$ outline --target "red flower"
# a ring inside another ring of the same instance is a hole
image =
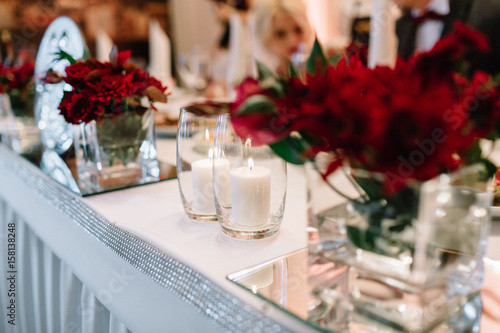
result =
[[[4,91],[8,92],[14,90],[22,90],[26,89],[28,85],[32,82],[34,71],[34,65],[31,63],[25,63],[19,66],[10,67],[0,66],[0,84],[4,84]]]
[[[407,62],[399,60],[394,69],[387,67],[366,68],[357,54],[339,61],[337,65],[316,66],[322,70],[306,74],[304,82],[295,77],[288,78],[281,86],[282,95],[276,95],[266,84],[247,78],[237,89],[238,95],[231,109],[232,120],[236,133],[243,138],[252,137],[255,144],[272,144],[289,136],[301,137],[308,149],[299,152],[306,158],[319,151],[331,151],[340,156],[327,169],[327,174],[339,167],[342,159],[347,160],[352,167],[383,173],[386,177],[387,192],[395,192],[411,179],[422,181],[432,178],[442,172],[456,169],[461,161],[458,157],[472,147],[476,139],[487,136],[500,126],[500,92],[485,73],[476,72],[471,81],[457,74],[455,69],[469,49],[487,50],[487,42],[482,35],[459,23],[455,33],[439,41],[431,51],[417,55]]]
[[[73,124],[87,123],[98,118],[104,111],[104,109],[101,105],[92,103],[91,98],[92,97],[89,90],[85,90],[79,93],[74,92],[66,92],[59,106],[59,108],[66,121]]]
[[[161,83],[133,65],[126,63],[130,56],[130,51],[120,52],[112,55],[112,63],[108,62],[102,63],[95,59],[89,59],[85,61],[80,61],[66,67],[66,75],[63,79],[73,87],[73,91],[65,94],[59,106],[61,113],[68,122],[75,124],[86,123],[99,118],[106,114],[117,115],[134,108],[139,112],[143,112],[144,108],[139,102],[142,97],[148,98],[150,102],[157,101],[166,102],[165,89]]]
[[[62,81],[63,81],[63,76],[62,74],[52,70],[53,69],[49,69],[47,72],[39,77],[44,83],[50,84],[54,84],[59,83]]]
[[[85,63],[80,61],[75,64],[66,67],[65,69],[66,75],[64,79],[67,83],[75,87],[84,86],[85,84],[85,78],[96,68],[92,68]]]
[[[252,78],[245,78],[242,83],[236,87],[236,91],[237,95],[236,99],[233,104],[232,102],[233,109],[235,109],[239,107],[247,98],[257,93],[261,93],[261,89],[259,85],[259,81],[256,80]]]
[[[490,51],[489,41],[487,36],[483,34],[478,31],[471,28],[461,21],[457,21],[454,26],[455,30],[455,35],[458,40],[464,45],[470,48],[481,52],[486,53]]]
[[[471,136],[472,138],[485,137],[493,131],[495,126],[495,120],[500,119],[500,108],[499,104],[500,98],[500,93],[498,87],[493,86],[488,74],[478,71],[474,75],[473,79],[462,95],[460,103],[466,118],[469,122],[465,128],[464,136]]]
[[[131,56],[131,51],[129,50],[118,52],[116,45],[114,45],[110,53],[110,61],[111,65],[115,68],[122,68],[124,64],[128,61]]]

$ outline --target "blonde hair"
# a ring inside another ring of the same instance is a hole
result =
[[[259,0],[256,4],[252,11],[253,11],[255,19],[255,31],[257,35],[263,43],[267,43],[272,36],[272,30],[273,18],[280,12],[286,12],[293,18],[302,29],[307,40],[312,38],[312,28],[307,17],[307,7],[303,0]]]

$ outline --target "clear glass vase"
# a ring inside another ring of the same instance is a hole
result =
[[[214,200],[212,180],[212,165],[214,142],[214,137],[218,113],[217,111],[211,114],[202,112],[197,108],[185,107],[180,110],[178,129],[176,140],[177,150],[177,174],[179,189],[184,210],[188,218],[195,221],[202,222],[217,222],[217,217]]]
[[[406,331],[425,331],[447,316],[462,300],[466,295],[479,290],[483,277],[483,262],[490,219],[489,207],[492,201],[491,180],[486,178],[483,165],[474,165],[450,174],[443,174],[427,182],[408,183],[395,192],[387,193],[382,190],[387,188],[386,179],[380,174],[357,170],[346,169],[345,180],[359,190],[360,196],[353,197],[346,193],[341,183],[332,183],[332,192],[337,191],[337,196],[350,197],[342,203],[324,210],[310,221],[310,229],[314,231],[310,241],[310,248],[317,254],[332,261],[349,265],[351,269],[349,300],[356,311],[368,317]]]
[[[218,119],[214,143],[213,174],[213,184],[216,210],[220,226],[223,232],[230,237],[247,240],[265,238],[273,235],[278,232],[284,215],[287,181],[287,175],[286,162],[275,154],[269,146],[252,146],[252,138],[239,138],[233,130],[229,115],[221,115]]]
[[[78,182],[83,192],[95,192],[109,190],[159,180],[159,168],[157,158],[154,129],[154,115],[152,110],[148,110],[143,115],[132,111],[124,112],[119,116],[105,116],[99,120],[75,126],[75,150],[77,165]]]

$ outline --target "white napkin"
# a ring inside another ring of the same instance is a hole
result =
[[[397,38],[395,32],[395,23],[398,15],[398,11],[392,0],[373,0],[370,24],[370,35],[369,48],[368,65],[372,68],[378,65],[384,65],[393,67],[395,65],[397,54]]]
[[[230,18],[229,22],[231,31],[229,45],[229,59],[227,71],[227,84],[230,89],[240,83],[244,78],[252,73],[252,69],[253,59],[251,49],[251,38],[248,26],[238,14],[233,14]]]
[[[149,52],[150,56],[149,67],[149,73],[171,89],[172,88],[171,65],[171,42],[167,34],[163,30],[157,20],[151,20],[149,24]]]
[[[109,57],[111,50],[113,46],[113,42],[109,35],[103,30],[99,29],[96,34],[96,56],[99,61],[106,62],[110,60],[110,57]]]

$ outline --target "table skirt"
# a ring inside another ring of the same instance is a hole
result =
[[[9,244],[16,244],[8,250],[15,251],[15,262],[4,255],[0,257],[0,298],[0,331],[5,333],[16,332],[67,332],[98,333],[102,332],[119,333],[130,332],[96,297],[75,275],[73,271],[53,253],[49,247],[41,241],[24,220],[22,216],[0,198],[0,243],[4,248]],[[110,290],[100,290],[101,299],[106,300]],[[8,308],[11,303],[14,299],[15,313]],[[14,233],[16,242],[9,241]],[[16,315],[9,317],[9,312]],[[9,276],[15,279],[8,280]]]

